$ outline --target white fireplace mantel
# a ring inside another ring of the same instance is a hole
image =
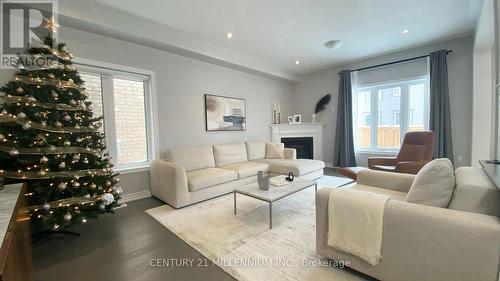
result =
[[[277,143],[281,142],[281,138],[286,137],[313,137],[313,149],[314,159],[323,160],[323,128],[327,125],[324,123],[300,123],[298,124],[270,124],[271,137],[271,141]]]

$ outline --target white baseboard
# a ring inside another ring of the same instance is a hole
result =
[[[141,199],[150,197],[152,196],[150,190],[148,189],[142,191],[130,193],[122,195],[121,194],[121,198],[119,201],[120,203],[124,202],[128,202]]]

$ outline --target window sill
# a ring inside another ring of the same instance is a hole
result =
[[[389,150],[371,149],[365,149],[361,150],[355,150],[355,154],[372,155],[380,155],[395,156],[398,154],[398,150]]]
[[[144,164],[131,166],[126,166],[118,167],[114,168],[114,171],[119,173],[122,174],[129,174],[136,173],[145,172],[150,170],[150,164],[148,163]]]

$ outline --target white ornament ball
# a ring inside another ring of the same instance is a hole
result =
[[[0,134],[0,141],[4,141],[5,140],[5,136],[2,134]]]
[[[10,156],[13,156],[14,157],[19,155],[19,151],[15,149],[13,149],[9,151]]]
[[[83,197],[87,199],[91,198],[90,194],[87,193],[87,194],[83,196]]]
[[[71,121],[72,118],[70,117],[72,116],[66,115],[63,117],[64,122],[65,121]]]
[[[71,144],[71,142],[69,141],[64,141],[63,145],[64,143],[64,146],[70,146]]]
[[[47,124],[47,122],[45,121],[41,121],[42,126],[46,126]]]
[[[30,130],[32,127],[30,123],[24,123],[22,126],[23,129],[26,130]]]
[[[114,178],[114,182],[116,183],[120,182],[120,179],[118,178]]]
[[[24,112],[19,112],[21,113],[17,114],[16,118],[19,120],[22,120],[28,117],[27,116]]]
[[[83,140],[84,139],[78,138],[76,140],[77,143],[81,143]]]
[[[43,156],[40,160],[41,163],[47,163],[49,160],[47,157]]]
[[[53,230],[57,230],[61,227],[57,224],[54,224],[52,228]]]
[[[22,87],[18,87],[16,90],[16,92],[20,94],[24,93],[24,89]]]
[[[73,83],[74,81],[74,80],[70,78],[69,80],[68,78],[68,82]]]
[[[62,127],[62,123],[58,121],[57,121],[54,123],[55,127],[59,127],[58,128]]]
[[[91,189],[96,189],[97,187],[98,186],[94,183],[90,184],[90,186]]]
[[[42,207],[42,209],[47,210],[51,209],[50,208],[50,206],[46,201]]]
[[[65,214],[63,218],[64,218],[64,221],[71,221],[72,217],[72,216],[69,212]]]
[[[66,166],[65,162],[61,162],[58,166],[59,168],[64,169]]]
[[[80,127],[77,123],[74,127],[76,129],[80,129]]]
[[[63,182],[62,182],[58,185],[58,189],[61,190],[61,191],[66,189],[67,185],[67,183]]]
[[[90,161],[86,158],[84,158],[82,162],[85,164],[88,164],[89,162]]]
[[[114,192],[117,194],[121,194],[123,192],[122,188],[117,186],[118,187],[114,187]]]
[[[99,207],[102,211],[103,210],[105,209],[105,205],[104,204],[100,204]]]
[[[53,90],[51,90],[51,95],[53,98],[57,98],[58,97],[58,93]]]
[[[82,218],[81,221],[83,224],[87,223],[87,219],[86,218]]]
[[[74,161],[79,161],[80,159],[80,155],[78,154],[74,154],[72,158]]]
[[[103,204],[107,206],[108,205],[112,204],[114,201],[114,197],[113,195],[109,193],[106,193],[101,196],[101,200],[103,201]]]
[[[78,182],[74,182],[73,185],[73,187],[78,188],[80,185],[80,183]]]
[[[70,105],[74,106],[78,104],[77,103],[76,101],[72,99],[72,100],[69,101]]]

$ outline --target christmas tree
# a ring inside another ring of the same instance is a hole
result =
[[[33,232],[58,231],[64,228],[87,222],[88,218],[94,218],[101,214],[112,212],[117,205],[121,188],[115,185],[120,181],[113,171],[109,156],[105,151],[104,134],[99,130],[102,126],[102,116],[95,117],[82,80],[72,62],[73,56],[63,43],[58,43],[52,38],[58,24],[52,19],[45,19],[45,26],[51,30],[43,42],[32,42],[26,54],[20,56],[45,62],[43,66],[29,67],[20,64],[13,80],[1,87],[0,124],[0,176],[4,177],[6,183],[19,182],[28,182],[28,191],[26,195],[28,200]]]

